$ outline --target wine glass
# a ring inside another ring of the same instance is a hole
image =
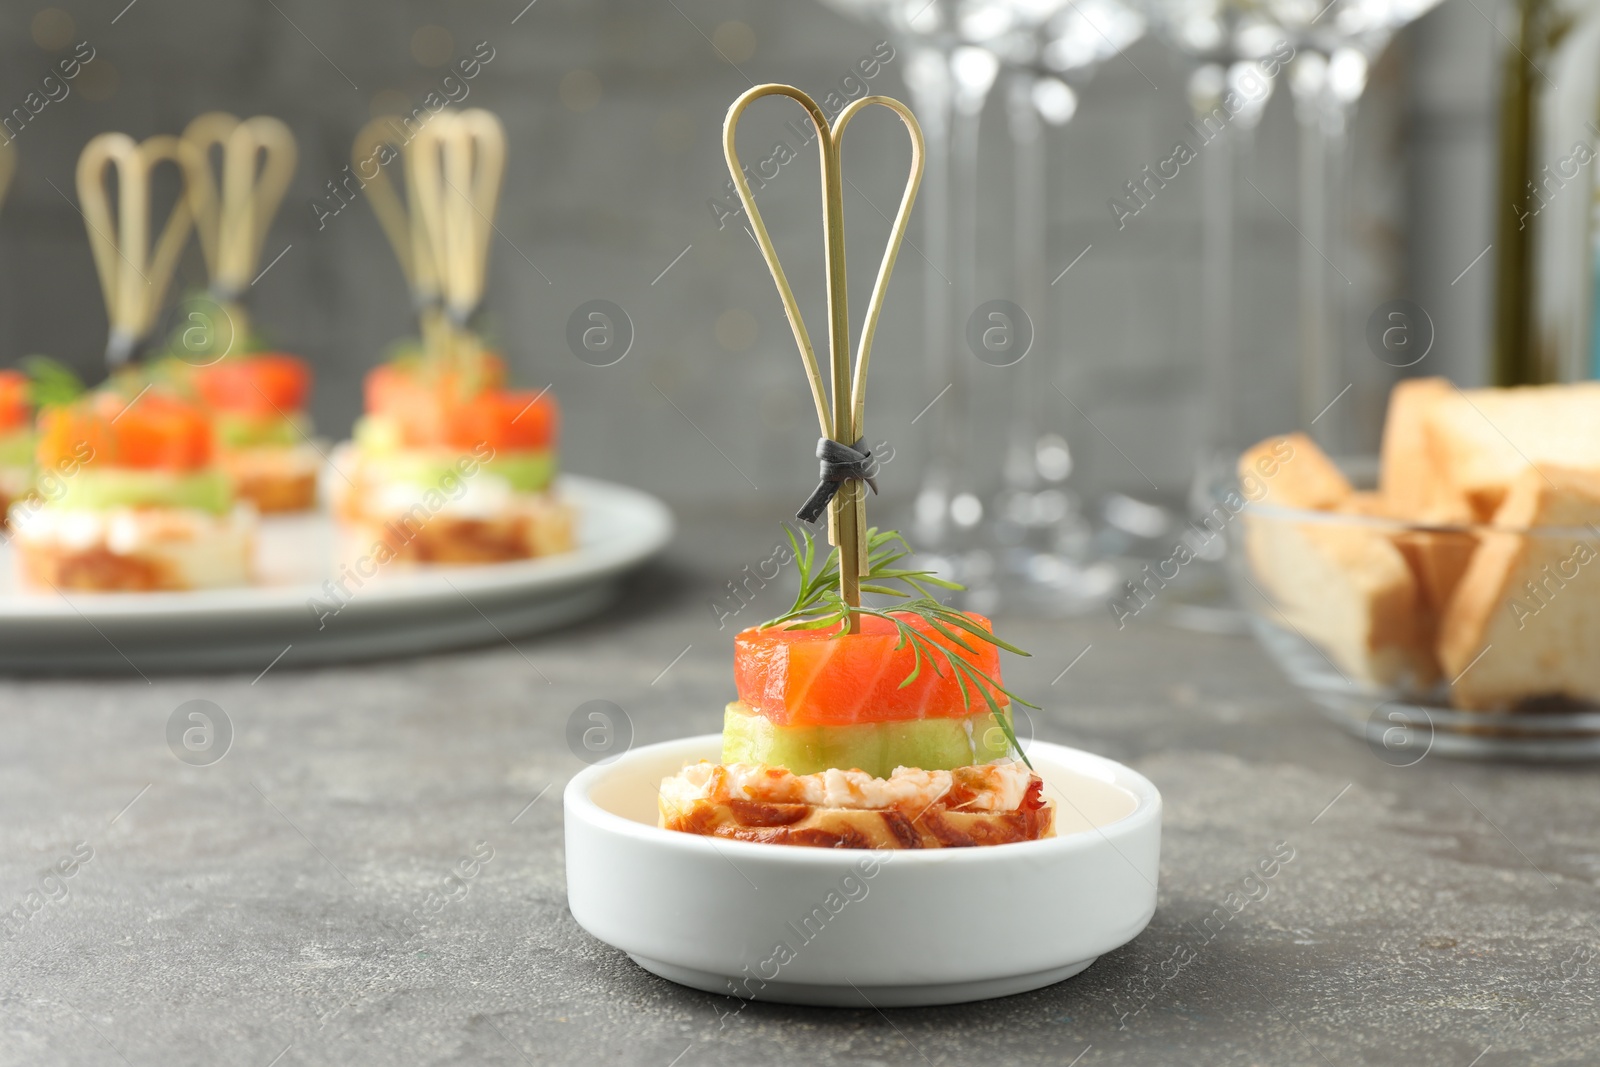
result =
[[[1118,583],[1117,568],[1096,556],[1092,526],[1069,482],[1075,461],[1066,438],[1056,431],[1040,432],[1046,421],[1040,407],[1045,390],[1039,364],[1056,346],[1048,316],[1046,226],[1040,222],[1048,217],[1046,131],[1066,125],[1077,111],[1078,97],[1071,83],[1088,81],[1097,67],[1138,39],[1146,29],[1143,17],[1115,0],[1079,0],[1040,25],[1030,39],[1002,53],[1008,63],[1007,119],[1013,154],[1013,288],[1021,307],[1034,309],[1037,354],[1009,368],[1011,395],[1001,486],[993,501],[993,534],[1000,547],[1003,574],[1016,580],[1015,593],[1054,613],[1072,613],[1097,607]]]
[[[997,601],[995,547],[1016,532],[1021,517],[1029,534],[1052,531],[1060,545],[1081,556],[1089,538],[1061,483],[1071,471],[1070,454],[1060,436],[1037,437],[1033,363],[1012,372],[1012,429],[1000,475],[1005,488],[996,500],[984,488],[990,481],[973,456],[971,410],[974,361],[956,358],[951,339],[965,332],[959,318],[978,306],[979,139],[984,108],[1003,70],[1007,70],[1009,128],[1018,141],[1017,280],[1023,289],[1043,275],[1044,159],[1041,126],[1065,124],[1076,108],[1076,96],[1061,74],[1081,74],[1126,46],[1143,31],[1143,21],[1115,0],[827,0],[833,7],[887,26],[908,56],[905,80],[927,141],[924,197],[924,327],[928,382],[940,395],[923,415],[927,458],[915,500],[913,528],[927,555],[923,562],[969,586],[968,605],[983,611]],[[1024,305],[1042,309],[1045,299],[1022,293]],[[1047,493],[1042,499],[1018,494]]]
[[[1352,281],[1337,264],[1349,262],[1349,158],[1347,134],[1371,65],[1399,29],[1428,12],[1439,0],[1265,0],[1264,9],[1296,51],[1289,80],[1300,137],[1300,188],[1302,244],[1300,259],[1301,367],[1301,419],[1304,429],[1321,437],[1331,448],[1344,444],[1335,432],[1339,419],[1315,425],[1340,390],[1338,369],[1343,354]]]
[[[1195,451],[1185,508],[1196,526],[1213,512],[1213,488],[1246,442],[1240,439],[1244,424],[1237,409],[1241,262],[1237,238],[1242,196],[1251,196],[1256,131],[1292,50],[1283,31],[1258,8],[1232,0],[1134,0],[1150,20],[1154,34],[1186,61],[1186,95],[1191,111],[1190,142],[1197,151],[1201,206],[1201,253],[1196,288],[1201,297],[1198,362],[1204,368],[1199,447]],[[1166,617],[1177,624],[1210,631],[1240,630],[1244,618],[1232,607],[1222,567],[1226,545],[1221,537],[1196,538],[1189,545],[1197,561],[1186,567],[1182,586],[1167,596]],[[1157,524],[1152,511],[1148,521],[1162,527],[1164,537],[1177,522]],[[1172,546],[1157,539],[1151,546],[1168,553]],[[1136,508],[1125,508],[1137,517],[1147,514]]]

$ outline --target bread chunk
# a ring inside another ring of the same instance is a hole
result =
[[[1430,424],[1433,414],[1443,405],[1463,405],[1460,392],[1447,379],[1435,377],[1403,380],[1394,387],[1389,399],[1381,446],[1379,490],[1391,516],[1416,522],[1461,523],[1472,520],[1472,513],[1461,490],[1447,479],[1445,463],[1434,453]]]
[[[1428,406],[1424,420],[1428,454],[1446,484],[1467,503],[1474,518],[1487,522],[1496,514],[1516,478],[1530,466],[1600,471],[1600,381],[1569,384],[1455,391],[1455,397],[1439,396]],[[1424,512],[1414,515],[1418,521],[1455,521],[1449,516]]]
[[[1263,440],[1244,452],[1239,461],[1238,472],[1243,493],[1247,500],[1294,508],[1330,510],[1352,495],[1352,487],[1343,474],[1310,437],[1302,433],[1292,433]]]
[[[1413,572],[1382,526],[1309,521],[1247,510],[1243,516],[1247,558],[1253,575],[1285,624],[1319,647],[1350,680],[1375,685],[1392,685],[1407,681],[1425,687],[1438,677],[1429,631]],[[1264,441],[1241,456],[1240,473],[1259,475],[1265,490],[1252,498],[1273,505],[1328,511],[1374,507],[1373,497],[1356,495],[1332,461],[1304,434]],[[1276,468],[1269,476],[1258,466],[1263,457],[1272,457]]]
[[[1600,562],[1600,470],[1543,466],[1519,472],[1493,518],[1496,530],[1484,534],[1446,610],[1438,644],[1441,665],[1454,682],[1450,699],[1463,709],[1507,709],[1529,699],[1547,697],[1600,702]],[[1514,532],[1521,529],[1563,529],[1570,533],[1538,535]]]
[[[1021,764],[996,763],[933,771],[901,767],[883,779],[858,770],[835,769],[808,775],[794,775],[785,768],[743,763],[713,765],[704,762],[690,765],[660,784],[658,825],[670,830],[751,842],[840,849],[917,849],[986,846],[1036,840],[1054,835],[1055,801],[1043,798],[1043,780]]]

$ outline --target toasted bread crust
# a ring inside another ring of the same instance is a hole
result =
[[[1600,382],[1490,389],[1452,390],[1455,395],[1430,407],[1426,419],[1427,448],[1444,482],[1470,506],[1474,519],[1490,522],[1507,495],[1514,480],[1531,465],[1578,470],[1600,466]],[[1422,521],[1452,521],[1445,517],[1425,514],[1418,516]]]
[[[184,589],[174,569],[161,559],[142,555],[115,554],[101,544],[82,549],[65,549],[56,544],[19,541],[16,547],[16,558],[23,583],[35,588],[65,591],[120,592],[143,592]]]
[[[317,475],[312,473],[290,475],[261,473],[235,475],[234,480],[235,491],[238,498],[250,501],[262,514],[304,511],[315,507],[317,498]]]
[[[1402,380],[1391,392],[1383,432],[1380,459],[1379,489],[1388,515],[1413,521],[1440,523],[1459,523],[1472,521],[1472,513],[1461,490],[1446,479],[1447,462],[1434,452],[1437,446],[1430,428],[1435,413],[1443,406],[1464,403],[1456,387],[1445,378],[1436,377]]]
[[[387,521],[381,523],[370,518],[346,522],[351,546],[366,551],[380,544],[386,547],[389,559],[417,564],[486,564],[534,558],[570,551],[576,545],[576,515],[573,508],[553,494],[546,494],[538,508],[520,510],[491,520],[443,514],[432,515],[426,522]]]
[[[1007,812],[964,811],[947,806],[948,797],[927,805],[873,809],[826,807],[804,803],[786,803],[752,800],[729,791],[723,767],[714,771],[709,795],[681,804],[662,795],[659,826],[680,832],[761,843],[844,849],[916,849],[990,846],[1038,839],[1054,835],[1054,802],[1042,799],[1042,780],[1034,775],[1021,807]]]
[[[102,515],[84,515],[91,522],[68,537],[47,520],[50,514],[42,510],[18,517],[12,543],[16,571],[22,585],[38,590],[69,590],[111,592],[175,591],[249,585],[255,549],[255,513],[245,504],[224,515],[178,509],[154,508],[115,509]]]
[[[1530,698],[1551,697],[1585,701],[1600,701],[1600,662],[1593,652],[1600,633],[1600,613],[1592,610],[1600,589],[1600,529],[1600,471],[1546,467],[1526,469],[1515,479],[1494,519],[1499,529],[1485,533],[1445,613],[1438,644],[1441,663],[1453,679],[1451,703],[1466,710],[1511,708]],[[1513,532],[1513,530],[1589,528],[1572,536]]]
[[[1241,481],[1248,482],[1255,478],[1264,489],[1251,499],[1285,507],[1325,510],[1334,508],[1350,496],[1353,490],[1348,480],[1311,438],[1301,432],[1266,439],[1247,450],[1240,457],[1238,469]]]
[[[1446,607],[1469,563],[1478,538],[1468,531],[1423,531],[1397,525],[1383,530],[1411,570],[1416,586],[1416,644],[1425,650],[1434,647]],[[1393,500],[1380,492],[1356,492],[1335,510],[1341,513],[1405,522],[1405,515],[1398,514]]]
[[[1415,684],[1430,685],[1437,675],[1431,639],[1416,580],[1401,553],[1383,529],[1352,524],[1299,522],[1278,515],[1245,513],[1245,544],[1251,568],[1283,620],[1318,647],[1351,679],[1389,685],[1408,673]],[[1340,511],[1353,514],[1382,514],[1386,506],[1371,494],[1356,494],[1337,467],[1308,436],[1297,434],[1266,440],[1245,453],[1240,462],[1241,479],[1250,470],[1263,477],[1265,503],[1305,510]],[[1263,461],[1266,456],[1278,457],[1277,471],[1268,474]]]
[[[237,497],[251,502],[261,514],[309,510],[316,506],[320,456],[308,447],[261,446],[226,450],[219,453],[218,462],[233,483]]]

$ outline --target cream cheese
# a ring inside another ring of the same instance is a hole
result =
[[[883,809],[893,807],[928,807],[949,793],[954,782],[952,771],[897,767],[888,778],[877,778],[859,770],[832,769],[809,775],[795,775],[782,768],[736,763],[723,766],[728,792],[752,800],[783,803],[804,803],[819,807],[858,809]],[[997,763],[967,770],[966,774],[978,773],[982,785],[963,810],[990,811],[1013,811],[1021,805],[1033,773],[1022,763]],[[716,765],[706,762],[686,766],[680,774],[662,782],[662,798],[682,806],[709,795]]]

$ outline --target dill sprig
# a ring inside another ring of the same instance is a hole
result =
[[[22,367],[28,378],[28,399],[35,408],[68,404],[85,391],[85,386],[74,370],[59,361],[43,355],[29,355],[22,360]]]
[[[803,529],[799,540],[791,527],[784,527],[801,580],[795,601],[786,612],[761,626],[806,630],[843,626],[852,611],[890,621],[898,635],[896,651],[910,646],[914,654],[914,667],[898,687],[902,689],[916,681],[925,665],[942,678],[947,667],[957,680],[965,708],[970,710],[973,689],[981,695],[1015,753],[1033,769],[994,693],[1001,693],[1014,703],[1037,709],[947,647],[905,621],[905,616],[914,616],[955,647],[975,656],[974,639],[1022,656],[1027,653],[973,622],[966,614],[939,601],[932,590],[959,591],[965,587],[925,571],[898,566],[913,553],[901,533],[868,528],[864,546],[870,571],[861,578],[860,591],[903,600],[887,608],[846,605],[839,588],[840,551],[834,547],[818,565],[814,535]]]

